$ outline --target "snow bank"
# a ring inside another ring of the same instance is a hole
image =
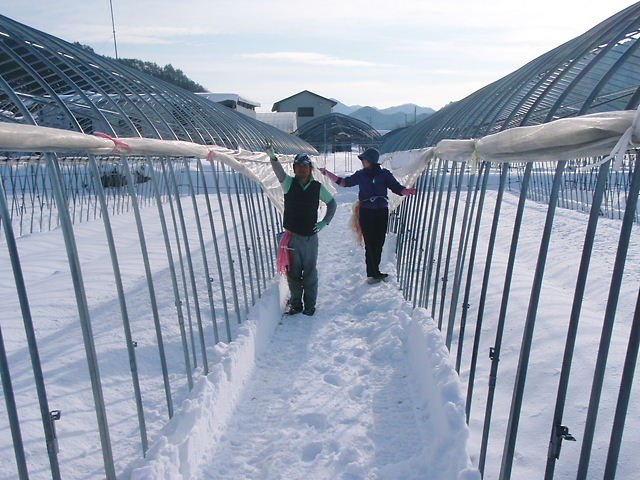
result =
[[[441,333],[434,322],[422,307],[414,310],[404,325],[407,336],[407,347],[410,366],[415,384],[417,416],[421,421],[421,425],[435,427],[435,430],[420,429],[426,446],[427,463],[439,474],[437,478],[465,480],[477,480],[481,478],[478,470],[471,467],[471,462],[467,450],[467,440],[469,432],[465,419],[465,405],[459,378],[449,359],[449,352],[444,343]]]
[[[278,286],[274,285],[264,293],[259,301],[260,307],[252,309],[248,320],[239,328],[237,337],[231,344],[220,344],[215,348],[219,358],[212,358],[213,366],[208,376],[199,378],[187,399],[164,429],[162,436],[150,449],[145,460],[135,465],[130,478],[134,480],[184,480],[192,478],[202,458],[224,431],[248,380],[253,373],[256,357],[266,350],[267,345],[280,318],[280,294]]]

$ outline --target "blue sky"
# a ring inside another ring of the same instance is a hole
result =
[[[261,0],[137,0],[113,0],[119,56],[153,61],[161,65],[170,63],[213,92],[236,93],[262,104],[261,111],[269,111],[274,102],[306,89],[349,105],[368,105],[384,108],[405,103],[415,103],[436,109],[461,98],[518,68],[534,58],[580,34],[633,3],[629,0],[540,0],[536,1],[470,0],[429,1],[399,0],[323,0],[319,1]],[[114,56],[109,0],[0,0],[3,15],[69,41],[78,41],[92,46],[98,53]]]

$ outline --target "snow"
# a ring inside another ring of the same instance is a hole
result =
[[[400,296],[395,281],[371,286],[364,282],[362,249],[340,239],[351,211],[350,201],[340,203],[334,222],[320,234],[319,271],[321,285],[316,315],[281,317],[280,292],[287,290],[284,280],[269,289],[234,342],[238,347],[222,355],[222,365],[208,377],[202,391],[191,395],[188,405],[172,422],[190,428],[168,432],[148,456],[147,463],[133,471],[132,479],[312,478],[454,479],[470,465],[466,447],[467,432],[460,386],[437,329],[422,309],[414,312]],[[384,267],[392,272],[394,242],[392,237],[386,244]],[[240,395],[228,384],[244,385]],[[342,196],[341,200],[351,200],[355,192]],[[236,405],[231,416],[229,406]]]
[[[280,315],[287,289],[281,278],[271,280],[241,326],[232,317],[232,342],[213,345],[212,313],[204,300],[201,305],[210,371],[203,376],[200,354],[191,392],[187,387],[184,357],[160,226],[153,206],[142,210],[167,357],[175,416],[168,418],[152,318],[133,215],[125,214],[112,217],[134,338],[150,445],[146,459],[142,460],[130,374],[110,261],[101,220],[86,222],[75,228],[93,327],[118,478],[147,479],[305,478],[318,479],[480,479],[475,465],[480,444],[489,362],[486,354],[493,341],[517,196],[505,196],[482,333],[471,419],[467,429],[464,416],[466,386],[477,304],[470,307],[460,378],[453,368],[458,337],[454,331],[451,357],[429,309],[414,309],[401,296],[395,276],[395,236],[388,236],[381,268],[392,275],[388,283],[366,285],[363,251],[346,231],[356,189],[339,189],[336,198],[339,204],[334,221],[320,233],[318,309],[314,317]],[[18,240],[51,408],[63,410],[57,425],[63,479],[104,478],[100,444],[77,312],[60,229],[24,236]],[[544,419],[552,414],[567,322],[586,219],[584,214],[558,209],[538,316],[514,467],[517,478],[540,478],[546,455],[549,421]],[[521,335],[546,206],[527,202],[502,351],[489,448],[487,478],[497,477]],[[565,417],[573,435],[581,435],[620,223],[616,220],[600,219]],[[6,250],[0,246],[0,320],[20,416],[31,479],[50,478],[28,352]],[[594,476],[602,466],[627,338],[640,276],[640,235],[634,227],[612,349],[599,424],[601,433],[594,445]],[[632,478],[640,464],[633,452],[640,448],[637,387],[632,394],[618,472],[621,478]],[[0,480],[17,477],[7,416],[0,415]],[[487,196],[471,299],[478,298],[495,191]],[[574,477],[579,444],[564,442],[557,478]],[[188,226],[195,269],[201,271],[202,260],[192,223]],[[215,307],[218,328],[224,341],[223,308],[218,300]],[[202,224],[207,225],[205,201],[197,199]],[[195,214],[190,201],[182,202],[187,218]],[[201,301],[207,294],[204,285],[198,285]],[[218,244],[225,244],[218,226]],[[205,239],[208,250],[212,248],[212,238]]]

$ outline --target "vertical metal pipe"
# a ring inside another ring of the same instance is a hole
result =
[[[425,308],[427,308],[430,299],[431,279],[435,262],[435,254],[440,215],[441,213],[441,206],[445,180],[447,176],[447,172],[448,162],[444,161],[443,160],[440,181],[438,188],[438,196],[435,209],[435,215],[433,223],[433,227],[430,231],[431,237],[431,244],[429,247],[429,254],[428,258],[425,293]],[[437,284],[437,279],[435,281]]]
[[[2,384],[7,414],[9,421],[16,464],[20,480],[28,480],[29,478],[20,425],[10,373],[1,328],[0,329],[0,377]]]
[[[110,254],[111,263],[114,276],[125,337],[134,393],[143,453],[145,455],[148,448],[148,444],[146,428],[139,381],[134,342],[132,338],[128,312],[126,305],[125,296],[113,233],[107,207],[101,182],[99,170],[94,155],[89,155],[89,167],[94,177],[93,181],[96,183],[96,190],[97,198],[100,204],[103,223]]]
[[[478,202],[476,218],[468,265],[464,296],[462,304],[462,311],[456,359],[456,365],[455,369],[459,374],[460,370],[463,344],[469,305],[470,294],[472,282],[477,247],[480,234],[481,222],[489,175],[492,165],[488,162],[484,162],[484,171],[480,197]],[[467,412],[467,422],[469,420]]]
[[[434,283],[434,289],[432,303],[432,312],[431,316],[435,320],[436,316],[437,300],[439,281],[442,281],[446,283],[446,271],[441,279],[439,278],[442,261],[443,252],[445,243],[447,218],[449,212],[449,208],[451,193],[453,186],[453,180],[456,174],[457,166],[456,162],[452,162],[451,170],[449,176],[449,181],[447,189],[447,195],[445,203],[443,219],[442,220],[442,227],[438,252],[438,258],[436,264],[436,269]],[[440,330],[442,326],[441,322],[442,318],[441,315],[437,325]]]
[[[247,301],[247,289],[245,276],[244,263],[242,260],[242,247],[240,241],[240,236],[238,233],[238,223],[231,193],[231,182],[226,174],[224,178],[227,191],[227,200],[231,214],[231,220],[233,223],[233,235],[236,242],[236,247],[238,254],[238,263],[240,266],[240,274],[242,278],[242,292],[244,293],[245,315],[249,314],[249,307]],[[240,225],[244,236],[244,219],[242,215],[242,207],[238,201],[238,209],[240,217]],[[234,180],[234,189],[236,189],[236,198],[237,196],[237,180],[238,174],[232,170],[229,170],[229,174]],[[246,261],[248,266],[250,263],[248,256],[248,250],[246,243],[246,238],[243,237],[245,242],[245,250],[247,253]],[[247,179],[242,175],[240,178],[244,191],[244,185]],[[251,234],[251,241],[255,243],[256,237]],[[254,281],[249,272],[249,283]],[[260,290],[259,278],[256,282]],[[247,197],[246,192],[242,192],[245,193],[245,203]],[[255,303],[254,299],[251,304]]]
[[[558,388],[545,472],[545,479],[552,480],[555,464],[555,460],[559,458],[561,444],[563,436],[562,422],[576,338],[588,273],[594,242],[597,225],[600,214],[600,208],[611,162],[611,160],[600,167],[594,194],[583,247],[569,322]]]
[[[170,208],[172,222],[175,241],[178,252],[178,256],[182,285],[184,296],[184,302],[187,312],[187,319],[189,330],[189,338],[191,346],[192,359],[194,368],[197,368],[197,355],[190,307],[188,287],[185,270],[180,236],[176,219],[176,214],[173,202],[174,195],[171,193],[173,182],[169,179],[169,175],[166,170],[164,160],[160,158],[160,164],[164,182],[167,188],[167,192],[168,204]],[[183,305],[182,300],[179,306]]]
[[[272,243],[275,238],[275,233],[272,228],[269,228],[269,223],[267,215],[268,210],[265,201],[265,197],[263,189],[259,185],[259,197],[261,208],[261,212],[260,216],[262,220],[264,234],[265,236],[265,248],[269,254],[268,256],[269,260],[268,264],[271,277],[275,276],[275,262],[274,253],[277,249],[268,247],[269,243]]]
[[[237,323],[241,323],[240,309],[238,302],[238,293],[236,283],[236,279],[233,259],[232,258],[231,249],[225,212],[220,191],[220,185],[218,175],[218,170],[212,168],[212,173],[214,180],[221,217],[225,241],[225,245],[227,250],[227,256],[229,271],[231,278],[232,289],[234,301],[234,306],[236,311]]]
[[[209,302],[209,307],[211,311],[211,319],[214,336],[214,343],[219,343],[219,335],[213,297],[212,285],[213,279],[210,274],[206,250],[198,208],[195,193],[196,193],[191,176],[189,162],[185,157],[184,162],[184,169],[188,172],[187,177],[189,191],[191,196],[200,247],[203,260],[203,264]],[[196,163],[197,167],[197,178],[198,180],[201,164],[199,158]]]
[[[225,283],[217,238],[217,234],[211,206],[210,202],[208,186],[207,185],[203,167],[200,159],[197,159],[198,167],[204,191],[205,200],[207,209],[210,226],[213,242],[217,268],[218,272],[218,280],[220,284],[221,293],[224,313],[227,337],[227,341],[231,342],[231,335]]]
[[[460,272],[458,272],[458,265],[462,270],[462,256],[466,226],[470,204],[471,188],[475,173],[472,175],[469,171],[468,191],[460,229],[460,236],[457,255],[457,260],[454,269],[454,286],[451,299],[446,338],[446,346],[450,351],[453,332],[454,322],[458,297]],[[463,183],[466,162],[463,162],[460,167],[459,179],[456,189],[456,193],[452,217],[449,237],[445,270],[445,278],[448,278],[451,256],[453,249],[454,235],[459,205],[459,201]],[[447,283],[445,279],[443,285],[440,309],[440,316],[439,323],[443,315],[444,308],[446,297],[446,291]]]
[[[49,411],[48,401],[35,333],[27,293],[12,225],[4,188],[2,180],[0,182],[0,219],[3,223],[6,243],[12,267],[13,275],[21,310],[34,378],[36,388],[51,471],[53,480],[61,479],[57,455],[57,442]],[[8,364],[5,357],[0,363],[0,368],[7,368],[7,379],[8,377]],[[9,391],[6,386],[2,386],[6,396]],[[6,412],[10,411],[9,405]]]
[[[204,375],[207,375],[209,371],[205,340],[198,295],[198,291],[195,277],[190,245],[186,225],[178,184],[171,159],[167,159],[167,164],[172,183],[174,188],[176,205],[185,248],[185,255],[187,263],[189,278],[193,295],[194,306],[203,366]],[[199,235],[201,235],[199,217],[196,222],[199,230]],[[206,274],[207,284],[209,284],[209,275]],[[190,172],[186,169],[186,173],[190,178]],[[197,210],[193,213],[197,216]]]
[[[268,271],[268,276],[273,277],[275,274],[275,260],[273,256],[275,250],[268,245],[271,244],[275,235],[269,227],[267,212],[267,207],[264,201],[264,192],[260,185],[256,183],[257,190],[256,197],[256,202],[259,208],[262,230],[264,233],[265,260],[267,261]]]
[[[417,271],[416,262],[416,256],[421,248],[420,241],[420,235],[424,230],[418,228],[420,219],[423,211],[424,202],[418,200],[418,195],[414,195],[403,201],[411,200],[411,209],[413,213],[411,225],[412,234],[410,234],[410,241],[412,246],[406,256],[408,261],[405,277],[405,286],[403,290],[405,298],[411,299],[411,292],[413,289],[413,280]],[[422,183],[425,177],[422,175],[417,180],[416,187],[419,192],[422,188]]]
[[[429,184],[431,180],[431,171],[434,165],[430,162],[421,176],[422,180],[416,183],[420,186],[418,193],[420,196],[421,209],[420,220],[420,237],[416,247],[418,251],[415,260],[415,266],[410,281],[411,285],[411,289],[408,295],[411,299],[413,308],[417,307],[419,299],[418,295],[421,275],[421,266],[423,263],[423,256],[425,253],[425,238],[427,238],[427,228],[430,194]]]
[[[246,198],[245,183],[244,177],[238,174],[233,175],[234,183],[234,187],[236,195],[236,199],[240,220],[245,255],[244,256],[246,263],[251,293],[252,305],[255,304],[255,298],[251,265],[250,252],[251,248],[249,246],[246,229],[246,223],[241,200],[240,199],[240,190],[242,190],[242,195],[245,201],[245,208],[247,208]],[[248,314],[248,299],[246,283],[243,263],[241,260],[240,265],[242,280],[243,295],[245,310],[245,314]],[[240,181],[238,181],[238,177],[240,177]]]
[[[428,190],[428,186],[431,176],[431,171],[434,166],[431,161],[423,174],[419,183],[420,189],[419,191],[421,203],[420,217],[421,221],[420,230],[420,237],[417,244],[418,253],[417,258],[414,255],[414,262],[415,266],[412,273],[410,281],[411,285],[411,290],[409,294],[412,301],[413,308],[416,307],[418,300],[418,291],[420,268],[423,262],[423,254],[425,250],[425,238],[426,234],[428,217],[427,213],[429,206],[430,190],[425,199],[424,193]]]
[[[399,265],[400,269],[398,276],[400,286],[403,293],[406,291],[406,280],[409,269],[408,254],[412,242],[413,230],[412,222],[413,212],[413,202],[409,201],[403,201],[401,205],[401,209],[400,223],[398,233],[397,254],[401,261]]]
[[[407,267],[404,254],[406,250],[406,244],[411,234],[410,228],[408,225],[409,221],[408,221],[410,213],[409,204],[405,202],[403,202],[400,207],[400,214],[398,219],[397,230],[398,239],[396,247],[398,259],[399,259],[397,271],[397,277],[402,288],[404,282],[404,278]]]
[[[264,275],[264,261],[262,251],[262,239],[260,235],[257,217],[256,207],[255,207],[253,191],[249,197],[249,204],[251,208],[251,213],[249,217],[249,220],[252,225],[252,233],[256,241],[254,244],[258,246],[254,249],[256,261],[260,260],[256,265],[256,270],[258,296],[262,297],[262,289],[260,280],[262,279],[265,286]],[[253,190],[253,185],[249,184],[249,188]]]
[[[192,376],[192,371],[189,356],[189,350],[180,295],[172,249],[171,250],[170,238],[166,221],[166,216],[163,209],[159,183],[151,160],[148,156],[146,160],[150,173],[149,173],[157,208],[163,236],[174,297],[174,302],[178,319],[178,324],[181,336],[185,366],[189,389],[191,390],[193,385]],[[138,211],[138,204],[136,197],[132,197],[132,201],[134,212]],[[161,335],[158,321],[156,332],[161,342]],[[127,162],[124,158],[123,165],[126,171],[129,171]],[[162,348],[161,355],[161,359],[165,359],[165,366],[162,368],[166,368],[166,360]]]
[[[591,393],[578,469],[577,479],[586,478],[599,406],[600,398],[615,316],[629,243],[637,204],[637,200],[640,189],[640,155],[636,159],[632,181],[627,198],[627,203],[622,224],[606,307]]]
[[[566,161],[559,161],[557,165],[550,196],[546,219],[542,237],[540,250],[535,270],[531,296],[524,328],[523,337],[516,375],[516,380],[514,388],[506,437],[503,452],[500,479],[505,480],[511,478],[511,473],[516,440],[527,372],[533,334],[544,273],[554,217]]]
[[[640,343],[640,291],[639,293],[633,317],[633,321],[628,344],[620,386],[608,452],[605,468],[604,479],[615,478],[623,432],[626,421],[628,405],[630,398],[634,377]]]
[[[98,364],[88,306],[72,224],[69,213],[65,207],[66,202],[63,192],[63,186],[56,167],[57,161],[55,155],[48,153],[47,158],[48,169],[52,177],[52,182],[57,203],[66,250],[73,283],[85,350],[89,371],[100,436],[103,459],[106,477],[111,480],[116,478],[111,445]]]
[[[431,250],[431,240],[435,233],[433,230],[434,220],[438,206],[434,206],[436,199],[436,192],[438,189],[438,181],[441,176],[441,172],[443,160],[439,158],[436,172],[432,179],[428,194],[431,198],[430,205],[429,221],[427,229],[427,236],[425,242],[425,247],[424,262],[422,268],[422,273],[419,286],[420,290],[418,306],[426,307],[428,296],[428,292],[425,285],[431,259],[429,253]]]
[[[128,190],[132,203],[143,261],[149,294],[160,359],[166,400],[169,418],[173,417],[173,406],[166,357],[162,335],[159,313],[158,312],[157,302],[146,242],[136,193],[131,182],[128,182]],[[131,178],[126,157],[122,156],[120,159],[124,169],[127,174],[127,178]],[[190,377],[190,367],[187,368],[188,374]],[[156,177],[152,174],[152,182]]]
[[[262,291],[260,285],[260,240],[258,232],[255,227],[253,220],[253,202],[251,202],[251,192],[249,191],[248,182],[243,176],[241,180],[244,197],[245,207],[247,211],[247,223],[249,226],[249,238],[251,238],[251,250],[253,253],[253,260],[256,282],[256,289],[259,298],[262,294]],[[253,304],[256,300],[253,296],[253,289],[251,289]],[[253,277],[251,274],[249,279],[253,286]],[[247,265],[252,264],[247,256]]]
[[[487,398],[483,423],[483,432],[479,462],[479,470],[483,474],[486,456],[493,404],[494,393],[497,380],[497,372],[510,289],[523,215],[530,181],[532,174],[532,162],[528,162],[525,168],[521,183],[519,199],[515,217],[509,254],[497,326],[494,346],[490,351],[491,363]],[[503,164],[500,181],[500,186],[493,217],[493,222],[489,242],[477,318],[467,395],[467,418],[469,418],[475,377],[475,369],[477,358],[487,292],[491,266],[504,189],[504,177],[509,168],[509,164]]]

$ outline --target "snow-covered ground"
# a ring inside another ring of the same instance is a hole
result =
[[[214,346],[209,310],[202,304],[211,373],[204,377],[199,361],[193,391],[187,390],[182,349],[164,248],[154,207],[142,210],[157,291],[176,415],[168,422],[157,349],[133,216],[121,215],[113,218],[132,323],[151,449],[145,461],[141,461],[135,408],[121,322],[101,220],[78,225],[76,231],[93,323],[116,466],[120,479],[190,478],[434,479],[478,477],[467,468],[479,450],[489,363],[486,353],[493,340],[516,197],[506,196],[482,333],[476,387],[469,432],[464,424],[464,395],[477,305],[470,308],[460,381],[454,371],[439,332],[423,308],[413,312],[396,287],[393,236],[388,237],[382,266],[393,275],[390,283],[365,285],[363,252],[351,238],[347,225],[355,189],[341,189],[336,197],[340,205],[333,223],[320,233],[320,293],[316,316],[280,317],[285,289],[278,279],[272,281],[243,324],[233,328],[233,343]],[[61,232],[57,230],[18,239],[52,409],[61,408],[63,417],[57,423],[63,479],[104,478],[102,460],[84,352]],[[514,467],[517,478],[541,478],[558,374],[565,339],[567,310],[572,296],[586,218],[584,214],[559,210],[537,324]],[[500,365],[486,479],[497,476],[513,381],[545,207],[529,201],[526,212]],[[49,478],[46,452],[20,315],[5,249],[0,247],[0,321],[18,404],[31,478]],[[570,389],[567,423],[579,438],[586,407],[620,222],[601,219]],[[594,476],[603,462],[628,331],[640,277],[640,236],[635,226],[630,246],[610,368],[602,401],[606,406],[594,449]],[[640,464],[633,452],[640,448],[637,389],[633,390],[618,471],[620,478],[632,478]],[[6,414],[0,417],[0,480],[17,477]],[[489,191],[475,273],[473,302],[479,289],[494,194]],[[557,478],[573,478],[579,445],[564,442]],[[193,256],[199,269],[197,241],[192,241]],[[223,332],[221,306],[216,305],[219,329]],[[182,202],[187,216],[194,214],[190,202]]]
[[[316,314],[312,318],[301,315],[281,318],[280,294],[286,287],[276,285],[263,299],[231,353],[200,388],[164,439],[150,454],[147,465],[134,471],[134,479],[171,478],[221,479],[226,478],[312,478],[316,479],[357,478],[413,479],[424,478],[454,478],[468,466],[462,396],[441,339],[432,322],[420,311],[413,313],[392,282],[372,286],[365,283],[362,250],[344,237],[354,193],[343,194],[334,222],[321,233],[319,259],[320,291]],[[393,241],[389,241],[384,263],[386,270],[393,271]],[[236,384],[235,390],[220,388],[230,382]]]

